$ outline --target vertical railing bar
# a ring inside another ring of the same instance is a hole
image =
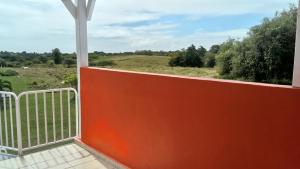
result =
[[[52,107],[53,121],[53,134],[54,142],[56,142],[56,129],[55,114],[55,102],[54,95],[54,91],[52,91]]]
[[[4,94],[3,105],[4,103],[3,107],[4,105],[4,116],[5,130],[6,142],[6,146],[8,146],[8,138],[7,123],[7,115],[6,100],[6,94]]]
[[[78,106],[78,96],[76,92],[74,92],[75,98],[75,112],[76,110],[75,114],[76,120],[75,119],[76,123],[76,136],[80,138],[81,138],[81,134],[80,130],[81,126],[80,128],[81,121],[81,117],[79,113]]]
[[[3,145],[3,136],[2,123],[2,110],[1,112],[2,106],[0,105],[1,106],[0,109],[0,143],[2,147]],[[4,94],[1,94],[1,98],[3,95]]]
[[[27,129],[28,143],[28,147],[31,147],[31,141],[30,126],[30,121],[29,116],[30,118],[29,113],[29,101],[28,94],[26,94],[26,106],[27,120],[27,127],[28,131]]]
[[[67,92],[68,96],[68,115],[69,129],[69,137],[71,137],[71,118],[70,105],[70,90],[67,90],[68,94]]]
[[[9,96],[9,100],[10,112],[10,116],[11,130],[11,135],[12,147],[16,147],[14,145],[14,130],[13,119],[12,115],[13,117],[12,110],[12,99],[10,94]]]
[[[62,132],[64,132],[63,117],[63,110],[62,95],[62,90],[60,90],[60,106],[61,120],[61,139],[64,139],[64,133]]]
[[[47,109],[46,102],[47,104],[46,96],[46,92],[43,93],[44,99],[44,113],[45,127],[45,140],[47,144],[48,142],[48,130],[47,115]]]
[[[20,110],[20,98],[15,95],[14,98],[15,96],[15,103],[16,119],[17,135],[18,152],[18,155],[22,156],[21,155],[23,154],[22,149],[23,145],[22,144],[22,132],[21,125],[22,127],[21,123]]]
[[[40,143],[40,138],[39,133],[40,135],[39,130],[39,119],[38,104],[38,97],[36,92],[35,94],[35,104],[36,118],[36,122],[37,136],[37,145],[41,144]]]

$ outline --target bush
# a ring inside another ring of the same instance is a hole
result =
[[[216,61],[215,54],[211,53],[207,53],[205,57],[205,66],[208,67],[212,68],[216,65]]]
[[[54,61],[50,60],[52,61],[48,61],[48,67],[54,67]]]
[[[74,65],[75,67],[76,63],[76,60],[71,58],[66,58],[64,61],[64,65],[68,68],[69,68]]]
[[[67,75],[64,79],[65,83],[70,85],[72,87],[77,89],[77,84],[78,80],[77,79],[77,75],[75,74],[71,74]]]
[[[184,67],[185,65],[185,60],[183,55],[184,54],[180,52],[180,53],[177,54],[177,56],[173,56],[170,60],[169,62],[169,66],[173,67],[177,66],[181,66]]]
[[[230,74],[232,70],[232,62],[233,54],[230,52],[226,52],[221,54],[218,56],[218,71],[220,74],[221,75],[230,75]]]
[[[30,84],[33,86],[37,86],[39,84],[35,81],[34,81]]]
[[[7,62],[3,59],[0,58],[0,67],[3,67],[7,66]]]
[[[52,54],[53,60],[55,64],[61,64],[62,62],[62,54],[58,48],[56,48],[52,50]]]
[[[7,70],[0,72],[1,75],[4,76],[17,76],[18,74],[19,73],[15,71],[10,69],[7,69]]]
[[[31,61],[25,61],[24,64],[26,66],[30,66],[34,63]]]
[[[172,66],[191,67],[201,67],[204,65],[203,60],[206,53],[206,49],[205,48],[201,46],[197,49],[196,48],[194,45],[192,45],[185,50],[184,50],[177,52],[174,57],[173,56],[169,62],[169,65]]]
[[[113,61],[109,60],[105,60],[107,61],[103,61],[93,62],[89,65],[94,66],[99,66],[103,67],[108,66],[112,66],[116,65]]]
[[[4,80],[0,79],[0,91],[12,91],[12,86],[11,82]],[[1,96],[0,101],[2,98]]]

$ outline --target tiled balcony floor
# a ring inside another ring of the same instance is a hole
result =
[[[0,169],[117,169],[106,162],[95,156],[90,153],[84,149],[75,144],[70,144],[62,146],[55,148],[46,150],[26,155],[22,157],[17,157],[4,160],[0,161]]]

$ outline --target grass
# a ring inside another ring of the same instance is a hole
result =
[[[202,68],[180,67],[170,67],[168,64],[170,57],[166,56],[146,56],[140,55],[142,56],[108,56],[102,57],[96,61],[113,61],[114,64],[111,66],[101,66],[103,67],[115,69],[126,70],[145,72],[157,73],[166,74],[179,75],[197,77],[202,77],[219,78],[219,76],[215,68]]]
[[[69,75],[71,74],[75,74],[77,69],[73,68],[65,68],[62,66],[48,67],[44,65],[41,65],[27,69],[17,68],[12,68],[20,74],[17,76],[0,76],[1,79],[10,81],[12,83],[13,91],[13,92],[18,93],[20,93],[24,91],[32,90],[47,89],[56,88],[69,87],[70,85],[64,83],[64,78]]]
[[[98,66],[101,67],[116,69],[135,71],[156,73],[177,75],[197,77],[202,77],[219,78],[219,74],[217,72],[215,68],[202,68],[180,67],[171,67],[167,65],[171,57],[165,56],[150,56],[136,55],[134,56],[107,56],[99,57],[95,60],[92,60],[91,63],[95,62],[99,62],[104,63],[105,66]],[[61,65],[50,67],[47,65],[36,65],[27,69],[19,68],[8,68],[13,69],[20,74],[17,76],[0,76],[1,79],[7,80],[11,82],[15,93],[19,93],[24,91],[55,88],[69,87],[70,85],[64,83],[65,77],[72,74],[76,74],[76,68],[66,68]],[[5,67],[0,69],[6,69]]]

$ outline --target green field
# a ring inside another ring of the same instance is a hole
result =
[[[165,74],[179,75],[197,77],[205,77],[218,78],[219,76],[215,68],[201,68],[179,67],[170,67],[168,64],[170,57],[166,56],[105,56],[107,57],[103,57],[99,60],[106,61],[108,60],[113,62],[115,65],[110,66],[106,66],[109,68],[125,70],[156,73]]]
[[[106,56],[100,57],[90,62],[95,62],[112,61],[114,65],[100,66],[97,67],[102,67],[115,69],[135,71],[177,75],[197,77],[201,77],[220,78],[215,68],[202,68],[180,67],[172,67],[168,66],[168,62],[171,57],[165,56],[142,56]],[[70,85],[64,83],[64,78],[71,74],[76,74],[76,68],[66,68],[61,65],[57,66],[48,67],[47,65],[36,65],[27,69],[19,68],[9,68],[16,70],[20,75],[11,77],[4,76],[0,76],[1,79],[7,80],[11,82],[13,87],[13,92],[19,93],[23,91],[54,88],[69,87]]]
[[[20,74],[17,76],[0,76],[1,79],[10,81],[12,83],[13,91],[13,92],[18,93],[25,91],[31,90],[48,89],[56,88],[69,87],[70,85],[64,83],[64,78],[70,74],[75,74],[77,69],[73,68],[65,68],[61,66],[51,67],[50,68],[46,66],[41,65],[37,65],[37,66],[26,69],[20,68],[9,68],[14,70],[18,72]]]

